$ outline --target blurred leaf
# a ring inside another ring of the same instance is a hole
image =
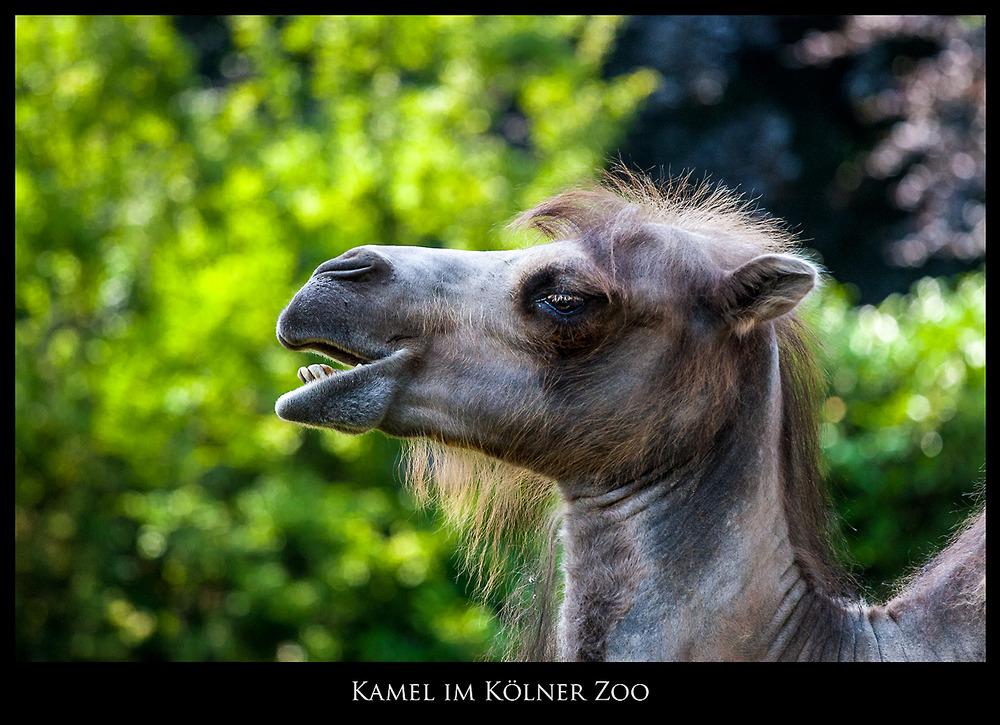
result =
[[[985,477],[985,276],[985,272],[962,276],[953,283],[929,277],[919,281],[908,295],[892,295],[880,304],[852,308],[846,291],[832,283],[815,303],[812,312],[823,335],[831,378],[830,396],[825,405],[822,444],[854,557],[878,596],[888,594],[890,583],[910,565],[920,563],[969,512],[975,503],[969,495]],[[956,505],[965,495],[966,505]]]

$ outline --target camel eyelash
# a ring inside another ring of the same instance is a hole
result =
[[[552,311],[560,315],[567,316],[573,314],[582,310],[587,301],[585,297],[574,293],[559,291],[546,295],[535,300],[535,305],[543,305]]]
[[[521,287],[521,298],[527,311],[541,309],[559,316],[570,316],[584,309],[592,299],[603,295],[597,288],[591,289],[591,285],[586,284],[586,280],[580,280],[578,275],[569,275],[565,269],[551,267],[537,271],[525,280]]]

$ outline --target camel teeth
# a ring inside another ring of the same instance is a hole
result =
[[[328,377],[337,372],[331,367],[324,364],[314,364],[307,367],[300,367],[297,372],[299,379],[304,383],[310,382]]]

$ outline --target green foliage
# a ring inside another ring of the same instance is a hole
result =
[[[285,303],[317,264],[361,243],[412,243],[487,248],[502,244],[494,227],[531,202],[598,169],[654,79],[646,72],[604,81],[599,73],[619,21],[606,18],[234,18],[222,85],[195,75],[196,56],[168,18],[20,17],[15,20],[15,649],[21,659],[469,659],[482,656],[496,633],[491,613],[467,601],[450,567],[452,544],[437,522],[413,509],[395,481],[396,444],[379,435],[352,438],[301,430],[274,417],[273,400],[296,383],[295,368],[307,362],[276,344],[273,324]]]
[[[817,298],[812,314],[826,348],[832,388],[823,408],[821,442],[852,556],[875,596],[886,596],[894,579],[935,551],[978,502],[970,495],[985,478],[985,271],[957,279],[954,284],[928,277],[917,283],[908,295],[892,295],[877,306],[851,307],[847,290],[832,284]]]

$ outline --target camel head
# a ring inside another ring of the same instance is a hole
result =
[[[319,266],[279,317],[276,335],[285,348],[316,352],[348,368],[341,370],[325,364],[300,368],[303,385],[278,399],[276,413],[289,422],[353,433],[375,429],[400,437],[420,437],[476,450],[556,479],[634,463],[641,456],[679,456],[720,422],[745,357],[731,352],[734,345],[748,345],[768,322],[790,311],[815,284],[817,272],[809,262],[739,236],[740,228],[686,230],[661,210],[605,191],[566,192],[526,213],[521,220],[554,238],[547,243],[516,250],[483,252],[394,246],[361,246]]]

